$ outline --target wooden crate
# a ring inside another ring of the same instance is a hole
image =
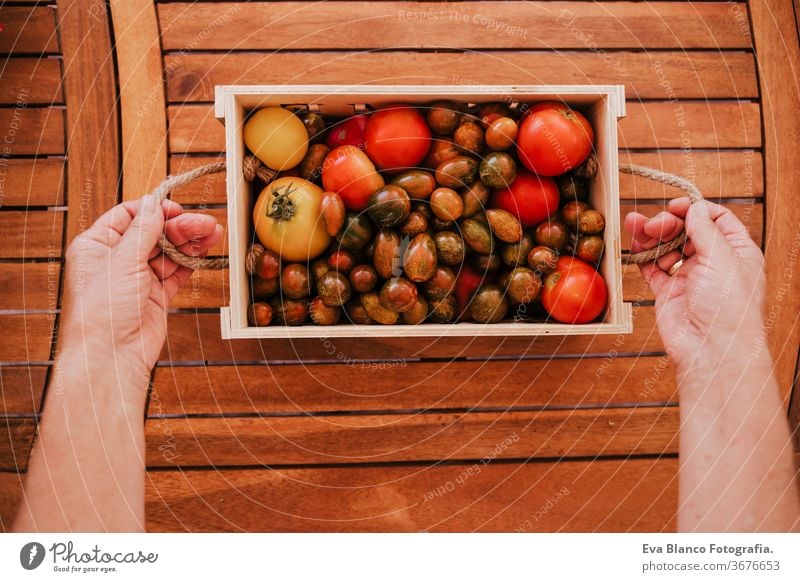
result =
[[[376,86],[276,85],[236,86],[216,86],[215,115],[224,123],[226,140],[228,235],[230,263],[230,306],[221,308],[222,337],[226,339],[245,338],[284,338],[458,336],[521,336],[618,334],[632,332],[632,306],[623,302],[620,240],[617,123],[625,114],[624,86],[563,85],[559,86],[487,86],[449,85],[427,86]],[[502,101],[511,105],[553,100],[562,101],[582,111],[592,124],[595,134],[595,150],[600,168],[590,184],[589,203],[606,216],[605,253],[599,268],[608,285],[609,301],[602,322],[578,325],[508,321],[495,324],[462,323],[384,326],[380,325],[292,326],[253,327],[248,325],[246,313],[250,297],[244,258],[248,244],[252,241],[251,210],[255,192],[242,176],[242,163],[246,153],[242,131],[245,118],[250,111],[265,106],[306,106],[325,115],[340,117],[398,102],[424,105],[442,97],[469,104]]]

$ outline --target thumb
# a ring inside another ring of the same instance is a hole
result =
[[[136,212],[136,216],[123,236],[118,248],[125,254],[134,257],[140,262],[147,262],[150,254],[161,235],[164,227],[164,218],[161,206],[153,195],[145,195],[139,201]]]
[[[692,242],[696,252],[702,256],[708,256],[711,254],[714,244],[720,244],[720,242],[716,226],[710,216],[708,206],[706,202],[701,200],[691,205],[688,211],[685,225],[687,236]]]

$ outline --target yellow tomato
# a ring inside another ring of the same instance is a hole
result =
[[[288,170],[298,165],[304,157],[308,148],[308,134],[303,123],[299,118],[289,111],[280,107],[268,107],[257,110],[247,121],[244,128],[244,141],[249,150],[268,167],[274,170]]]
[[[286,261],[305,261],[315,258],[325,251],[331,240],[320,217],[321,204],[323,195],[322,189],[309,181],[296,177],[283,177],[271,182],[260,194],[253,212],[253,218],[257,237],[264,247],[277,253]]]

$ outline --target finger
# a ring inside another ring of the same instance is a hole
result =
[[[680,218],[685,219],[688,210],[692,203],[690,198],[687,196],[671,199],[667,204],[667,210],[673,214]]]
[[[644,279],[648,284],[655,295],[658,296],[664,286],[669,280],[669,276],[654,262],[650,262],[639,266]]]
[[[217,221],[213,216],[195,213],[185,213],[167,221],[165,228],[166,235],[169,240],[178,247],[180,247],[188,242],[195,242],[214,234]]]
[[[163,280],[162,286],[167,305],[176,296],[180,289],[192,275],[193,270],[182,266],[176,269],[170,276]]]
[[[159,253],[157,257],[149,261],[150,266],[157,277],[161,281],[171,276],[179,267],[177,264],[168,257],[162,253]]]
[[[625,227],[632,234],[631,248],[631,252],[638,252],[652,248],[658,241],[648,236],[645,232],[644,226],[648,218],[639,212],[629,212],[625,219]]]
[[[662,270],[667,271],[682,258],[682,253],[676,250],[672,251],[661,257],[656,261],[658,265]]]
[[[211,234],[196,241],[190,241],[178,247],[183,253],[189,256],[204,256],[213,247],[220,243],[223,237],[223,227],[216,223],[214,230]]]
[[[161,235],[164,224],[164,213],[162,207],[152,195],[146,195],[139,200],[134,219],[123,235],[119,243],[119,248],[125,253],[130,253],[135,256],[138,261],[146,262]]]
[[[644,225],[644,231],[647,236],[662,241],[670,241],[677,237],[684,229],[684,221],[673,214],[669,212],[664,211],[647,220]]]
[[[132,223],[136,215],[139,202],[138,200],[130,200],[115,206],[104,213],[95,222],[84,234],[111,247],[116,246]],[[170,200],[164,200],[161,205],[166,219],[178,216],[182,211],[181,205]]]
[[[699,201],[691,206],[687,213],[686,226],[687,234],[690,238],[698,255],[705,257],[709,256],[713,250],[715,243],[718,247],[721,243],[721,237],[716,227],[712,214],[718,218],[719,212],[718,208],[710,207],[710,203],[703,201]]]

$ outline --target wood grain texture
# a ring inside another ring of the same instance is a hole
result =
[[[609,51],[600,58],[596,53],[563,51],[551,52],[500,51],[496,52],[436,53],[420,53],[400,51],[378,52],[324,52],[185,54],[169,54],[164,57],[167,80],[167,95],[170,102],[214,101],[214,85],[223,84],[417,84],[510,84],[624,84],[628,98],[668,99],[674,98],[727,98],[740,99],[758,97],[753,55],[742,52],[645,52]]]
[[[677,502],[677,462],[674,458],[514,464],[359,467],[198,472],[161,471],[149,473],[147,496],[147,531],[400,532],[540,531],[545,532],[674,531]],[[15,479],[7,478],[11,492],[17,487]],[[435,495],[439,487],[444,494]]]
[[[769,3],[751,2],[754,42],[758,57],[764,124],[764,150],[767,198],[765,247],[768,293],[767,298],[767,312],[776,314],[771,318],[768,329],[770,349],[775,360],[775,372],[787,403],[795,379],[800,343],[800,269],[800,206],[796,202],[796,187],[800,180],[800,168],[791,152],[800,140],[800,120],[790,113],[800,108],[800,84],[798,32],[794,20],[794,8],[790,0]]]
[[[10,532],[19,506],[22,501],[22,489],[24,474],[15,472],[0,472],[0,532]]]
[[[28,262],[0,263],[0,309],[27,310],[54,310],[58,308],[59,302],[60,278],[61,265],[56,256],[54,261],[32,263]]]
[[[0,470],[26,470],[36,430],[36,421],[32,419],[18,418],[0,418]]]
[[[627,118],[620,120],[619,126],[620,148],[682,148],[687,138],[690,148],[759,148],[761,143],[759,105],[751,102],[710,101],[706,102],[689,101],[676,104],[667,102],[628,102]],[[205,105],[188,105],[168,107],[170,153],[215,153],[224,151],[224,128],[214,116],[213,107]]]
[[[63,110],[51,108],[31,107],[23,100],[20,104],[13,107],[0,109],[0,130],[4,134],[3,153],[7,156],[30,155],[57,155],[65,153],[64,114]]]
[[[544,2],[461,2],[455,7],[433,2],[346,2],[334,3],[290,2],[246,4],[234,3],[222,6],[215,2],[159,4],[159,16],[165,50],[181,50],[188,46],[197,50],[220,49],[252,50],[306,48],[310,49],[443,48],[530,48],[541,49],[586,48],[591,43],[603,48],[750,48],[749,31],[742,30],[725,3],[691,4],[673,2],[619,4],[611,2],[584,5]],[[214,33],[203,33],[211,26]]]
[[[674,371],[666,356],[646,358],[527,360],[516,361],[390,362],[266,366],[258,365],[158,368],[148,415],[169,415],[281,413],[290,414],[316,412],[469,409],[581,406],[608,406],[631,403],[675,403],[677,399]]]
[[[3,332],[0,336],[0,358],[5,362],[46,362],[50,359],[55,319],[54,314],[4,314],[0,316],[0,322]]]
[[[663,150],[655,152],[634,152],[622,149],[619,153],[620,161],[644,165],[683,176],[693,181],[707,198],[759,198],[763,196],[764,186],[762,157],[760,152],[748,150],[736,151],[695,150],[688,154],[674,150]],[[183,204],[226,204],[225,172],[205,176],[172,192],[172,199]],[[653,182],[642,177],[620,174],[620,197],[624,200],[659,200],[684,195],[682,190]],[[170,159],[170,173],[175,174],[203,165],[219,161],[221,157],[214,155],[172,155]]]
[[[0,169],[3,173],[4,179],[0,188],[0,203],[1,207],[12,206],[55,206],[62,205],[64,201],[64,191],[63,184],[66,165],[65,160],[61,158],[51,158],[19,159],[12,158],[4,160]]]
[[[490,455],[501,459],[556,458],[638,454],[671,454],[677,452],[678,408],[653,408],[554,410],[527,412],[495,412],[363,415],[306,417],[226,418],[166,418],[148,419],[145,425],[148,467],[180,467],[364,463],[407,461],[478,460]]]
[[[123,200],[137,199],[154,188],[167,176],[166,114],[163,106],[164,94],[160,39],[154,3],[148,0],[110,0],[113,23],[119,83],[122,139],[122,170]]]
[[[632,152],[622,149],[619,154],[620,162],[639,164],[678,175],[688,179],[696,184],[706,198],[762,198],[764,193],[763,160],[760,151],[733,151],[697,150],[689,152],[670,150],[663,150],[655,152]],[[620,197],[624,200],[666,199],[685,195],[684,191],[674,187],[653,182],[643,177],[620,173]]]
[[[385,360],[431,358],[467,358],[488,359],[502,357],[569,355],[605,355],[615,351],[620,354],[662,353],[663,349],[655,324],[655,312],[652,306],[633,306],[634,330],[633,334],[587,336],[489,337],[459,338],[370,338],[369,343],[359,339],[336,338],[331,340],[309,339],[277,340],[222,340],[220,333],[219,313],[172,313],[168,319],[168,335],[160,358],[163,363],[178,362],[248,362],[268,360],[276,362],[363,360]]]
[[[0,415],[35,415],[40,409],[48,367],[44,366],[0,366]]]
[[[61,81],[61,68],[59,59],[11,58],[6,60],[0,68],[0,104],[13,104],[23,100],[31,104],[58,104],[63,103],[63,95]]]
[[[0,53],[57,53],[59,49],[56,28],[55,12],[51,7],[45,6],[36,7],[14,6],[3,6],[0,10],[0,19],[5,27],[0,37]]]
[[[68,212],[67,241],[71,240],[87,228],[117,201],[120,158],[116,84],[110,34],[102,5],[103,14],[100,19],[95,15],[98,5],[92,0],[58,0],[57,5],[64,62],[64,81],[67,109],[66,124],[70,158],[67,187]]]
[[[4,233],[0,241],[0,258],[38,258],[59,257],[61,253],[62,240],[65,212],[61,211],[31,211],[27,212],[15,210],[0,212],[0,232]]]

